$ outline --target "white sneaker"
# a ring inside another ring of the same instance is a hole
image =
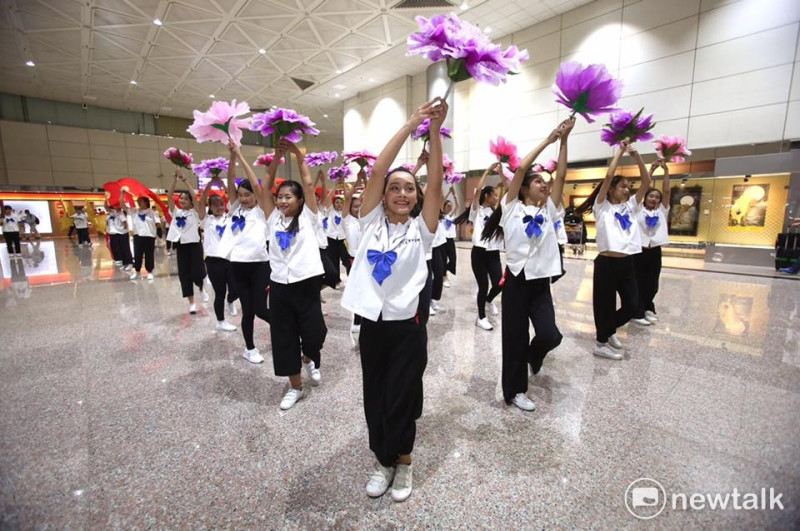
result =
[[[442,310],[442,308],[439,304],[439,301],[433,300],[432,298],[431,303],[431,308],[436,311],[438,312],[438,311]]]
[[[659,321],[659,320],[655,313],[649,310],[645,312],[645,319],[646,319],[651,323],[655,323]]]
[[[114,265],[119,266],[123,265],[122,264],[122,261],[116,260],[114,261]],[[85,244],[81,244],[79,245],[83,245]]]
[[[535,403],[528,397],[523,393],[518,393],[512,400],[512,404],[524,411],[531,411],[535,410]]]
[[[623,358],[622,354],[619,353],[610,348],[607,343],[597,343],[593,349],[592,354],[598,357],[614,360],[622,360]]]
[[[430,307],[429,315],[431,316],[435,316],[437,313],[437,311],[433,304],[433,302]]]
[[[123,268],[124,271],[128,271],[132,270],[132,265],[130,264],[126,265]]]
[[[189,308],[189,313],[192,314],[196,314],[197,312],[196,304],[194,303],[190,303]]]
[[[491,324],[488,320],[488,318],[486,318],[480,319],[480,318],[476,320],[476,326],[485,330],[489,331],[493,330],[493,326]]]
[[[334,288],[335,290],[339,290],[343,289],[344,286],[342,282],[338,282],[335,286]]]
[[[494,302],[491,302],[487,303],[490,313],[494,316],[496,316],[500,314],[499,310]]]
[[[621,349],[623,348],[623,344],[619,338],[616,334],[612,334],[609,338],[608,340],[608,344],[612,347],[616,349]]]
[[[635,319],[631,319],[631,322],[641,326],[650,326],[651,322],[648,320],[644,318],[639,318]]]
[[[409,498],[412,491],[413,473],[413,469],[411,464],[408,465],[398,464],[391,492],[392,499],[396,502],[402,502]]]
[[[209,302],[209,296],[206,290],[201,290],[202,301],[205,302]]]
[[[173,251],[171,250],[169,250],[167,254],[169,257],[173,256]]]
[[[351,324],[351,333],[356,334],[360,334],[361,325],[357,324],[353,324],[352,326]]]
[[[286,410],[291,409],[296,403],[298,401],[303,398],[305,394],[303,389],[298,390],[293,388],[290,388],[285,395],[282,400],[280,404],[280,410]]]
[[[146,278],[150,281],[154,280],[154,275],[152,273],[148,273]]]
[[[226,303],[228,313],[232,316],[236,316],[238,314],[238,310],[236,309],[235,301],[233,302]]]
[[[317,369],[313,360],[308,363],[303,363],[309,378],[311,381],[312,385],[317,386],[321,381],[321,374],[318,368]]]
[[[451,286],[450,281],[445,279],[443,282],[443,287],[450,288]]]
[[[129,279],[132,280],[136,279],[138,274],[135,270],[130,274]]]
[[[244,352],[243,357],[248,361],[252,363],[257,364],[263,363],[264,359],[260,354],[259,350],[256,348],[252,348],[254,349],[249,349]]]
[[[368,496],[373,498],[382,496],[389,488],[395,475],[396,469],[393,467],[383,467],[380,463],[376,463],[375,468],[366,486],[366,491]]]
[[[237,327],[223,320],[224,321],[218,321],[216,327],[217,330],[224,331],[233,331],[237,330]]]

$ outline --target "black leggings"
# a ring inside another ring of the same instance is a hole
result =
[[[445,271],[445,263],[447,259],[447,254],[446,245],[444,244],[432,249],[432,264],[431,262],[433,278],[431,299],[438,302],[442,296]]]
[[[80,228],[76,229],[78,236],[78,244],[91,243],[89,232],[89,228]]]
[[[132,264],[133,261],[130,246],[130,242],[128,233],[122,234],[110,234],[110,240],[112,255],[116,261],[121,261],[125,266]]]
[[[349,276],[351,267],[350,264],[350,258],[346,247],[345,240],[339,240],[328,238],[328,242],[327,253],[332,263],[335,274],[334,278],[335,282],[334,286],[341,281],[341,275],[340,273],[341,267],[343,264]]]
[[[528,392],[528,364],[534,374],[538,373],[547,354],[561,343],[563,337],[556,325],[549,278],[526,280],[524,270],[516,277],[507,268],[502,303],[503,308],[502,317],[502,385],[504,398],[508,404],[516,394]],[[535,336],[530,341],[529,322],[533,325]]]
[[[318,369],[321,365],[321,350],[328,332],[322,313],[320,293],[321,277],[317,276],[294,283],[282,284],[270,281],[270,300],[272,321],[270,327],[274,371],[276,376],[293,376],[301,373],[301,353],[312,360]]]
[[[267,306],[268,288],[271,271],[269,261],[263,262],[230,262],[236,282],[237,292],[241,301],[242,311],[241,329],[248,350],[255,348],[253,337],[255,316],[270,324],[270,312]]]
[[[340,280],[340,276],[338,268],[335,267],[327,251],[329,250],[320,248],[320,255],[324,272],[322,282],[323,285],[334,289]]]
[[[499,251],[488,251],[483,247],[473,246],[471,253],[471,263],[474,275],[478,285],[477,303],[479,318],[482,319],[486,317],[485,308],[486,302],[492,302],[497,295],[501,292],[502,288],[500,284],[502,273]],[[489,291],[489,279],[491,279],[492,288]]]
[[[178,274],[181,286],[182,296],[185,298],[194,296],[194,292],[193,285],[195,285],[202,291],[203,285],[203,281],[206,275],[203,259],[203,250],[200,242],[188,243],[182,243],[174,242],[173,244],[177,250],[177,256]]]
[[[11,231],[5,232],[3,234],[6,244],[8,253],[10,255],[14,253],[21,254],[20,232],[16,231]]]
[[[616,334],[616,329],[629,321],[637,310],[639,299],[634,266],[634,256],[616,257],[598,255],[595,260],[593,278],[593,310],[596,329],[596,340],[601,343],[606,343],[611,335]],[[621,309],[616,309],[616,293],[620,293]]]
[[[143,257],[145,268],[149,274],[154,270],[154,259],[155,237],[151,237],[134,235],[133,240],[134,254],[133,258],[134,266],[134,270],[138,272],[141,270]]]
[[[643,248],[641,253],[634,255],[634,260],[639,291],[639,306],[635,317],[643,319],[645,310],[655,313],[654,299],[659,289],[659,282],[662,265],[662,251],[660,246],[655,247]]]
[[[224,305],[227,291],[227,302],[232,303],[238,298],[233,270],[229,261],[225,259],[216,257],[206,257],[205,262],[208,276],[215,293],[215,297],[213,305],[216,317],[219,322],[225,320],[224,311]]]
[[[454,238],[447,238],[445,246],[446,252],[446,270],[455,275],[456,273],[457,251]]]

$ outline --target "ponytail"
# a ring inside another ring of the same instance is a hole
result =
[[[573,215],[578,216],[583,216],[584,214],[592,212],[595,203],[599,194],[602,184],[597,186],[585,201],[574,209]],[[624,178],[622,175],[615,175],[610,182],[609,193]]]
[[[500,221],[502,217],[502,202],[485,224],[481,237],[484,240],[500,239],[504,238],[504,234],[503,229],[500,225]],[[541,175],[528,168],[524,175],[520,189],[516,198],[524,204],[525,197],[528,193],[529,188],[532,181],[536,176],[541,177]],[[506,199],[501,197],[500,202]]]

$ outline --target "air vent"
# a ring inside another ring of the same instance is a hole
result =
[[[291,80],[303,91],[307,89],[315,84],[314,82],[302,79],[291,77]]]
[[[590,168],[603,167],[608,165],[608,159],[593,159],[595,160],[590,160],[574,162],[570,162],[567,166],[571,169],[580,168]]]
[[[403,0],[391,8],[394,10],[405,9],[449,9],[453,8],[457,5],[447,0]]]

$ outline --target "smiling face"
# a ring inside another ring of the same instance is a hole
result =
[[[336,211],[341,211],[343,207],[344,202],[342,198],[340,197],[336,197],[333,202],[333,206]]]
[[[295,191],[291,186],[283,185],[277,190],[277,207],[285,217],[295,217],[299,214],[304,202],[295,192]]]
[[[445,214],[449,214],[453,211],[453,207],[452,203],[449,200],[444,203],[443,207],[443,211]]]
[[[546,183],[540,174],[534,174],[529,183],[526,198],[526,203],[537,205],[543,204],[547,199],[549,195],[549,187],[547,181]]]
[[[414,178],[409,172],[403,171],[396,171],[390,175],[387,181],[384,193],[384,204],[388,213],[394,215],[396,221],[404,221],[407,219],[417,202],[417,193],[416,182]]]
[[[219,195],[214,195],[209,198],[209,207],[211,214],[217,217],[222,216],[225,211],[225,205],[223,200]]]
[[[190,195],[186,192],[181,192],[179,199],[179,204],[181,209],[186,210],[190,209],[194,206]]]
[[[237,198],[241,206],[246,209],[253,208],[257,204],[257,200],[255,194],[247,188],[240,185],[237,190]]]
[[[350,211],[350,215],[354,216],[355,217],[359,217],[359,212],[361,205],[362,201],[361,198],[353,198],[351,201]]]
[[[649,210],[655,210],[662,201],[662,196],[660,191],[653,189],[648,192],[645,198],[645,207]]]

